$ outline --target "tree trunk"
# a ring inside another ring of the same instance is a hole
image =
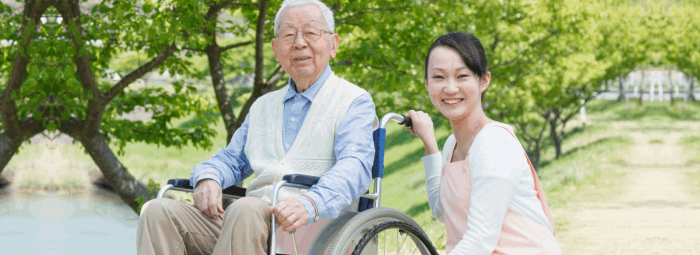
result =
[[[688,99],[692,100],[690,101],[695,101],[694,90],[694,81],[695,77],[691,75],[690,78],[689,93]]]
[[[641,70],[641,79],[639,87],[639,95],[640,95],[639,99],[639,103],[640,107],[642,105],[644,89],[645,78],[645,74],[644,70]]]
[[[10,160],[17,151],[23,141],[19,139],[13,139],[8,136],[6,132],[3,132],[0,136],[0,174],[5,168]]]
[[[134,178],[117,158],[108,145],[101,133],[90,137],[77,137],[93,160],[101,170],[105,179],[108,183],[120,197],[123,201],[127,203],[134,211],[138,212],[139,203],[136,200],[137,197],[143,196],[147,202],[152,197],[148,194],[146,186],[140,183]]]
[[[539,163],[541,154],[540,149],[540,141],[535,141],[535,150],[529,153],[526,153],[529,158],[532,165],[535,169],[536,172],[539,173]]]
[[[561,145],[561,138],[558,134],[556,130],[558,120],[555,118],[553,118],[549,120],[548,121],[550,125],[550,137],[554,143],[556,150],[556,159],[558,159],[562,156]]]
[[[219,109],[223,119],[227,133],[227,145],[229,144],[236,129],[235,124],[236,119],[225,85],[221,62],[221,50],[216,41],[216,34],[212,32],[212,43],[205,49],[208,59],[210,72],[212,83]]]
[[[674,88],[672,80],[672,70],[669,70],[668,73],[668,79],[670,99],[670,104],[673,105],[674,105],[674,93],[673,88]]]
[[[618,79],[618,85],[619,95],[617,101],[620,102],[625,99],[625,92],[623,86],[623,80],[622,76],[619,76]]]

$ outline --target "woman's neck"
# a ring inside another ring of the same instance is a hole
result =
[[[451,125],[455,138],[457,146],[454,155],[458,156],[456,160],[461,160],[465,158],[478,132],[487,124],[488,124],[494,121],[490,119],[482,112],[477,110],[462,119],[456,120],[450,120]]]

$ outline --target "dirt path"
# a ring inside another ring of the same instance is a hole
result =
[[[611,169],[625,174],[621,180],[613,181],[620,186],[600,187],[591,193],[607,193],[607,196],[590,196],[603,197],[603,201],[588,201],[573,203],[559,210],[553,211],[553,215],[564,217],[567,222],[566,230],[556,233],[564,254],[700,254],[700,197],[694,196],[694,190],[698,189],[688,178],[687,173],[697,171],[697,167],[681,167],[690,155],[677,143],[684,133],[679,131],[646,131],[631,129],[626,134],[633,138],[635,143],[623,157],[627,163]]]

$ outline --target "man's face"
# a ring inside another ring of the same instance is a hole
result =
[[[315,81],[322,73],[328,64],[330,57],[335,57],[339,39],[337,34],[332,35],[319,30],[329,30],[324,23],[320,8],[313,4],[307,4],[284,8],[280,18],[280,25],[277,33],[276,38],[272,39],[272,46],[276,59],[295,82],[308,80],[311,82]],[[316,28],[314,30],[320,31],[320,37],[315,41],[305,39],[304,30],[309,31],[309,28]],[[297,30],[296,39],[290,42],[285,42],[284,37]]]

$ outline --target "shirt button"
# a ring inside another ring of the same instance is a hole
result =
[[[289,144],[285,144],[285,147],[288,148],[291,146]]]
[[[296,96],[299,98],[300,98],[303,96],[301,95]]]
[[[356,151],[356,148],[354,147],[352,147],[352,151]]]
[[[293,117],[292,116],[291,121],[295,121],[295,117]]]

